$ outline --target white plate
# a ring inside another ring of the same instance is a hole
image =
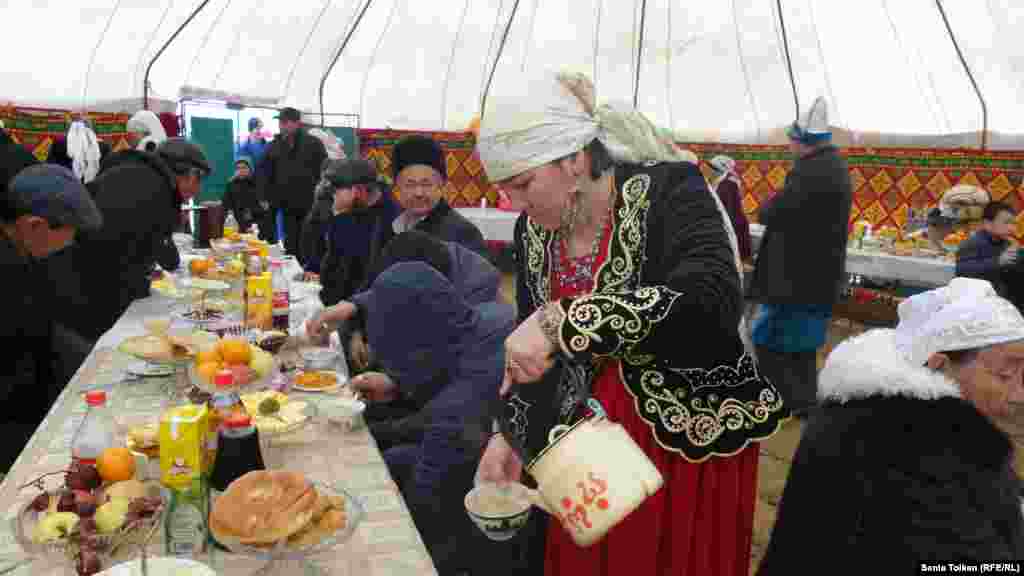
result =
[[[156,557],[147,559],[147,569],[149,576],[216,576],[216,572],[205,565],[195,561],[182,558]],[[133,560],[112,567],[102,572],[97,576],[141,576],[140,560]]]
[[[125,370],[128,374],[141,377],[165,377],[174,375],[176,372],[175,366],[160,364],[153,364],[145,362],[138,362],[128,366]]]
[[[335,385],[323,388],[309,388],[296,384],[296,376],[303,371],[299,371],[296,375],[291,377],[291,384],[293,389],[305,392],[316,393],[324,393],[336,391],[347,383],[347,378],[342,373],[334,372],[338,382]],[[327,370],[315,370],[315,372],[330,372]]]
[[[210,291],[227,291],[232,287],[225,282],[200,278],[186,277],[179,280],[179,285],[184,288],[189,288]]]

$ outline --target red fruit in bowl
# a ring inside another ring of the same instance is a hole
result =
[[[252,382],[255,378],[255,371],[248,366],[244,365],[230,366],[230,370],[232,374],[234,383],[239,386],[243,386]]]
[[[98,503],[97,498],[93,493],[82,491],[75,491],[75,512],[81,517],[92,517],[95,513]]]
[[[102,481],[98,472],[94,466],[79,464],[72,464],[65,477],[65,483],[67,487],[73,490],[79,490],[90,491],[96,489],[101,485]]]
[[[76,504],[74,493],[69,492],[62,492],[57,505],[57,512],[75,512]]]
[[[35,497],[30,505],[31,509],[37,512],[43,512],[47,510],[49,506],[50,496],[49,494],[44,492],[40,494]]]

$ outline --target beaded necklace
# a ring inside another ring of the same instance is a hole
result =
[[[598,232],[592,242],[590,253],[578,258],[563,257],[568,251],[568,240],[566,232],[571,232],[572,226],[558,230],[553,245],[553,272],[561,290],[578,294],[588,292],[593,289],[593,267],[599,254],[615,204],[615,198],[611,198],[608,210],[602,217]],[[611,178],[609,188],[609,195],[614,191],[614,178]],[[575,215],[573,215],[571,224],[575,224]]]

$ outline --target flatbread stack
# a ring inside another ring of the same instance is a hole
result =
[[[302,474],[286,471],[253,471],[235,480],[213,504],[209,524],[212,535],[220,542],[229,545],[233,542],[252,547],[272,547],[281,542],[294,549],[301,549],[316,545],[345,526],[345,504],[343,499],[320,493]]]

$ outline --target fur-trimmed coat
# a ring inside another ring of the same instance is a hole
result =
[[[1014,561],[1024,558],[1024,522],[1019,495],[1019,481],[1011,465],[1013,449],[1010,439],[971,404],[960,398],[958,386],[939,373],[907,363],[895,354],[892,330],[874,330],[843,343],[832,352],[820,376],[818,396],[823,408],[812,414],[798,448],[782,497],[774,530],[758,576],[826,572],[842,568],[843,573],[917,574],[921,563]]]

